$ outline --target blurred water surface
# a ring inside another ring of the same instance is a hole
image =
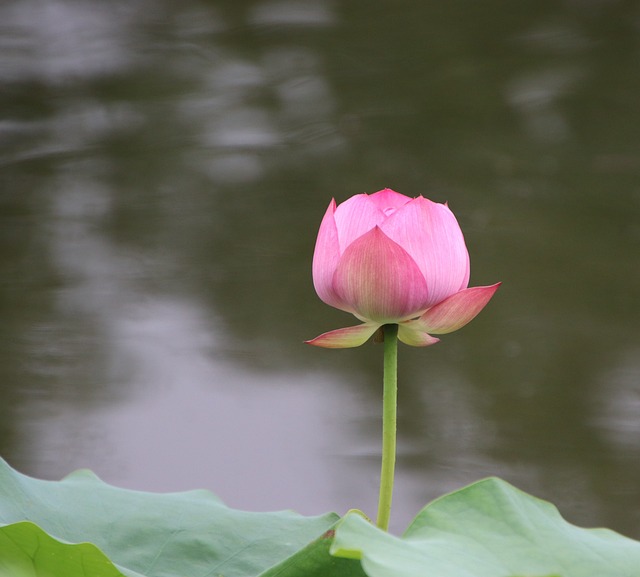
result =
[[[380,446],[381,348],[371,344],[354,350],[330,351],[304,346],[301,341],[354,320],[318,301],[309,274],[316,231],[329,200],[387,187],[449,203],[461,222],[471,255],[473,284],[505,283],[493,301],[472,324],[428,349],[401,348],[399,458],[393,529],[399,532],[429,499],[493,473],[537,495],[555,501],[568,519],[582,525],[605,525],[640,538],[640,66],[640,8],[622,0],[487,2],[276,0],[163,1],[11,0],[0,6],[0,454],[24,473],[54,479],[85,466],[113,484],[144,490],[211,489],[231,506],[257,510],[293,508],[307,514],[358,507],[375,515]]]

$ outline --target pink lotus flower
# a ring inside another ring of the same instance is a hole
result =
[[[469,280],[469,257],[461,230],[455,217],[446,204],[435,203],[421,196],[413,199],[389,189],[385,189],[371,195],[361,194],[353,196],[339,206],[332,200],[321,223],[316,243],[313,261],[313,281],[317,294],[327,304],[354,315],[365,324],[329,331],[307,342],[313,345],[329,348],[346,348],[359,346],[365,342],[384,324],[399,324],[398,336],[401,341],[411,346],[427,346],[439,341],[431,335],[452,332],[467,324],[483,309],[500,285],[467,288]]]

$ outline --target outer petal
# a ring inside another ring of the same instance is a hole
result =
[[[385,216],[389,216],[398,209],[412,200],[411,198],[396,192],[388,188],[386,188],[371,195],[369,198]]]
[[[377,323],[366,323],[361,325],[334,330],[323,334],[305,343],[326,348],[351,348],[359,346],[365,343],[375,332],[381,325]]]
[[[471,321],[486,305],[502,283],[498,283],[490,286],[474,287],[463,290],[451,296],[428,310],[418,319],[409,323],[414,329],[437,334],[446,334],[459,329]]]
[[[380,210],[367,194],[359,194],[351,197],[336,208],[334,217],[339,237],[340,254],[342,254],[350,244],[358,238],[378,225],[381,224],[385,217],[384,213]]]
[[[334,290],[340,299],[354,310],[359,317],[382,324],[399,322],[419,315],[426,308],[427,296],[427,286],[422,275],[415,262],[402,247],[388,238],[379,228],[375,228],[352,243],[342,255],[334,276]]]
[[[338,234],[334,216],[336,209],[336,203],[333,198],[321,222],[316,242],[313,259],[312,270],[313,283],[316,291],[321,300],[333,307],[351,312],[337,296],[333,288],[333,278],[340,256]]]
[[[434,305],[467,286],[469,278],[469,257],[462,232],[453,214],[446,205],[435,203],[422,197],[418,197],[397,210],[381,226],[383,232],[406,250],[417,264],[425,278],[429,293],[428,306]]]
[[[422,347],[431,345],[437,343],[440,339],[432,336],[425,332],[413,328],[405,323],[399,324],[398,338],[404,343],[411,346]]]

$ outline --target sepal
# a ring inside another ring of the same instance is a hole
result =
[[[305,342],[308,344],[325,348],[337,349],[342,348],[352,348],[360,346],[366,342],[376,331],[382,325],[378,323],[363,323],[365,324],[338,329],[324,333],[315,338]]]

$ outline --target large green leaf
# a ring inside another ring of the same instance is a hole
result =
[[[89,471],[77,471],[59,482],[34,479],[16,472],[0,459],[0,560],[6,560],[5,567],[0,566],[0,577],[10,564],[28,575],[64,577],[117,577],[119,572],[132,577],[247,577],[278,574],[269,571],[275,568],[286,569],[284,562],[291,558],[301,567],[317,567],[317,574],[322,574],[322,567],[339,566],[338,576],[362,575],[359,563],[335,559],[327,553],[329,539],[318,539],[334,526],[340,517],[332,513],[317,517],[304,517],[293,512],[253,513],[230,509],[211,493],[204,491],[164,494],[147,493],[120,489],[104,483]],[[115,564],[110,566],[101,551]],[[87,542],[94,545],[69,545]]]
[[[350,559],[344,559],[331,556],[329,552],[334,535],[334,530],[330,530],[297,553],[265,573],[260,577],[366,577],[360,563]]]
[[[230,509],[205,490],[166,495],[123,490],[105,484],[87,470],[77,472],[58,482],[36,480],[16,472],[0,459],[0,577],[364,577],[453,577],[640,577],[640,543],[606,530],[583,530],[564,521],[553,506],[528,495],[497,479],[484,480],[435,501],[419,514],[401,539],[379,530],[357,513],[348,514],[333,533],[339,518],[335,514],[306,518],[292,512],[250,513]]]
[[[553,505],[528,495],[499,479],[492,478],[483,480],[436,500],[421,511],[402,537],[398,538],[377,529],[358,515],[348,514],[338,526],[330,553],[341,557],[359,559],[368,577],[548,577],[640,577],[640,543],[605,529],[582,529],[566,522]]]
[[[61,575],[72,577],[123,577],[121,573],[96,546],[88,543],[73,545],[62,543],[52,538],[35,524],[27,521],[0,527],[0,577],[51,577]]]

